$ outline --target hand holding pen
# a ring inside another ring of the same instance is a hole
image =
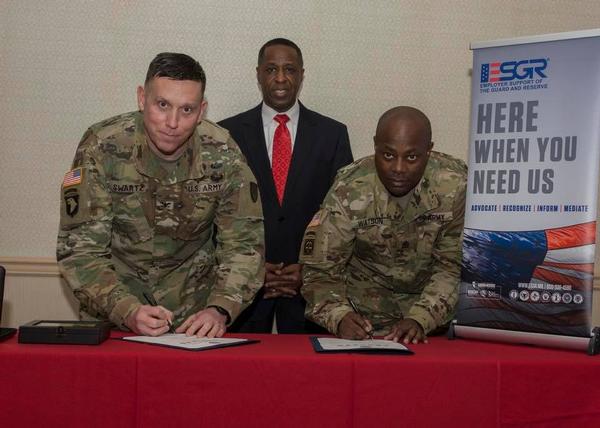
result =
[[[139,306],[128,315],[124,320],[124,324],[133,332],[139,335],[154,336],[159,336],[168,332],[174,332],[171,322],[173,316],[172,312],[157,304],[152,294],[143,292],[143,298],[148,304]]]
[[[147,292],[143,292],[143,295],[148,304],[154,307],[158,307],[164,311],[161,312],[167,315],[166,320],[169,327],[168,332],[171,333],[175,333],[175,329],[173,327],[171,319],[170,319],[168,311],[157,303],[152,293]]]
[[[369,321],[358,308],[351,298],[347,298],[348,302],[354,311],[346,314],[340,323],[338,329],[338,336],[345,339],[364,339],[368,338],[373,339],[373,327]]]

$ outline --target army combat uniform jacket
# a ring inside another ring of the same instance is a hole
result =
[[[168,162],[157,157],[146,144],[142,114],[135,112],[114,117],[90,127],[79,144],[71,170],[65,176],[62,187],[61,216],[57,253],[60,271],[80,302],[82,316],[109,320],[123,329],[125,318],[142,304],[147,304],[142,293],[152,293],[159,304],[174,312],[174,322],[177,326],[190,315],[209,305],[218,305],[227,310],[233,320],[250,301],[263,282],[264,244],[262,211],[256,182],[236,145],[226,130],[206,120],[198,125],[181,157],[176,161]]]
[[[463,227],[466,183],[466,168],[463,162],[438,152],[432,152],[422,178],[403,209],[399,199],[390,194],[378,178],[373,155],[359,160],[341,170],[320,209],[306,229],[301,249],[304,280],[302,293],[307,301],[306,316],[336,334],[338,324],[347,313],[353,311],[346,298],[351,298],[373,325],[377,335],[388,332],[392,324],[404,318],[411,318],[419,323],[427,333],[450,320],[457,300],[461,258],[461,239]]]

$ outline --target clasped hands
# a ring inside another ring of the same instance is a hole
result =
[[[169,331],[169,324],[173,319],[173,313],[162,306],[141,305],[128,316],[125,321],[125,325],[132,331],[140,335],[155,336],[159,336]],[[176,329],[176,333],[184,333],[189,336],[206,337],[211,338],[223,336],[226,330],[226,325],[227,317],[217,311],[213,306],[202,310],[190,316]]]
[[[290,264],[285,266],[281,263],[275,264],[266,262],[265,265],[266,272],[265,276],[264,289],[265,287],[263,298],[267,299],[281,297],[291,298],[298,295],[300,287],[302,286],[302,264]]]
[[[373,331],[373,327],[368,319],[364,318],[355,312],[348,312],[342,319],[338,327],[338,336],[343,339],[362,340],[369,338]],[[421,342],[427,343],[427,339],[422,327],[413,319],[407,318],[399,321],[394,324],[388,334],[383,337],[383,339],[398,342],[402,341],[405,344],[413,343],[414,344]]]

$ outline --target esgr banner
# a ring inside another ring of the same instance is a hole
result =
[[[468,187],[463,248],[463,265],[457,319],[458,324],[490,328],[578,336],[590,336],[595,242],[598,171],[600,158],[600,32],[589,32],[560,34],[541,41],[517,39],[517,44],[494,42],[474,47]]]

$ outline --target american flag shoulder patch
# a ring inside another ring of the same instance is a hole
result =
[[[317,212],[313,217],[307,227],[315,227],[320,225],[320,212]]]
[[[63,181],[63,188],[64,188],[80,184],[82,180],[82,178],[83,172],[81,167],[79,167],[71,170],[65,174]]]

